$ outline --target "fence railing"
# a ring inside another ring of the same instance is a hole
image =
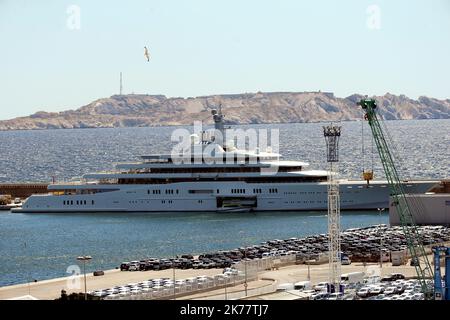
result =
[[[197,294],[223,288],[232,287],[252,281],[257,280],[259,272],[270,270],[284,265],[295,264],[298,257],[294,254],[283,256],[267,257],[260,259],[248,260],[244,260],[234,265],[235,272],[227,276],[219,275],[211,277],[204,277],[193,282],[186,282],[167,287],[163,286],[155,288],[142,289],[142,291],[137,293],[121,293],[117,295],[109,296],[105,297],[105,300],[140,300],[163,299],[170,299]],[[272,292],[276,290],[276,286],[273,284],[258,288],[252,288],[247,290],[247,296]],[[229,299],[238,299],[246,296],[244,290],[239,291],[231,291],[227,294]],[[210,299],[216,297],[220,299],[220,295],[224,299],[224,294],[208,296]]]

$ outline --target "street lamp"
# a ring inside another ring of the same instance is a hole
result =
[[[229,281],[228,277],[225,277],[225,289],[224,287],[225,291],[225,300],[227,300],[227,293],[228,279]]]
[[[177,258],[176,254],[175,253],[175,241],[169,241],[171,240],[167,241],[166,242],[169,247],[170,247],[172,254],[172,273],[173,289],[173,293],[172,291],[173,296],[173,300],[176,300],[176,288],[175,281],[176,283],[175,266],[175,261]]]
[[[175,266],[175,261],[176,257],[174,252],[173,254],[174,258],[172,265],[173,275],[173,300],[176,300],[176,283]]]
[[[311,280],[310,271],[310,265],[309,261],[306,261],[306,262],[308,269],[308,273],[307,278],[309,282]]]
[[[92,259],[92,257],[90,256],[81,256],[77,257],[78,262],[79,261],[83,261],[84,278],[85,296],[85,300],[87,300],[87,293],[86,276],[86,271],[85,267],[86,261],[88,261]]]
[[[247,281],[247,259],[246,257],[247,251],[245,248],[244,255],[244,260],[245,276],[245,280],[244,284],[245,292],[245,297],[247,297],[247,292],[248,294],[247,289],[248,286]]]
[[[381,226],[380,227],[380,267],[382,270],[382,256],[383,242],[383,238],[381,230]],[[386,209],[384,208],[377,208],[377,209],[379,213],[380,225],[381,225],[381,213]]]

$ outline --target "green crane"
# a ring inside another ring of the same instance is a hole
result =
[[[433,280],[433,272],[424,248],[421,237],[413,218],[411,208],[406,199],[403,185],[401,181],[392,155],[388,147],[388,143],[382,130],[376,112],[377,104],[374,99],[363,99],[357,104],[362,107],[365,113],[365,118],[368,122],[371,129],[390,189],[390,193],[399,215],[402,228],[412,260],[414,264],[418,279],[425,297],[425,299],[432,299],[433,295],[432,287],[427,284],[427,279]]]

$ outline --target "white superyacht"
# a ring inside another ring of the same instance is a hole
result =
[[[88,174],[84,175],[82,181],[67,183],[55,183],[48,186],[49,194],[30,196],[20,209],[13,209],[17,212],[114,212],[214,211],[218,212],[327,210],[327,171],[308,169],[309,164],[304,162],[280,160],[281,155],[268,150],[264,151],[238,149],[231,144],[224,143],[225,132],[222,111],[212,110],[215,126],[212,135],[191,135],[191,149],[188,155],[172,154],[158,154],[141,156],[140,162],[118,164],[114,172]],[[341,210],[359,210],[385,208],[389,206],[389,187],[386,181],[375,181],[371,182],[339,179],[341,198]],[[438,182],[436,181],[422,181],[405,181],[404,187],[407,193],[424,193]],[[207,155],[205,149],[211,150]]]

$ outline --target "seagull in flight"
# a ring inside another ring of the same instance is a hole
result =
[[[144,55],[147,59],[147,61],[149,61],[149,57],[150,58],[148,50],[146,46],[144,46]]]

